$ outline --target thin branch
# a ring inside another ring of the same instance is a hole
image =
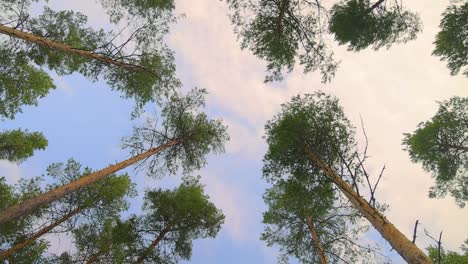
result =
[[[416,239],[417,235],[417,229],[419,222],[419,220],[416,220],[414,228],[413,237],[412,243],[415,244]]]

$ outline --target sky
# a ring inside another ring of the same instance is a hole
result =
[[[369,49],[356,53],[332,44],[334,52],[341,62],[335,77],[329,84],[322,84],[319,72],[304,74],[298,65],[283,81],[272,84],[263,84],[266,63],[258,59],[249,50],[241,50],[227,15],[228,10],[225,2],[204,0],[176,0],[176,13],[186,15],[174,25],[166,39],[168,45],[175,51],[177,73],[186,91],[196,86],[209,89],[206,110],[211,117],[220,117],[229,127],[230,141],[226,147],[226,154],[210,155],[207,166],[198,172],[211,199],[226,215],[225,223],[217,238],[196,241],[190,263],[275,263],[278,249],[267,247],[259,238],[262,231],[262,213],[266,208],[262,199],[263,192],[268,186],[262,178],[261,169],[266,146],[263,138],[265,124],[293,95],[311,93],[320,90],[338,97],[347,117],[359,128],[362,117],[369,142],[368,171],[376,177],[384,164],[387,168],[379,186],[376,198],[390,207],[385,216],[408,237],[412,236],[414,222],[418,219],[421,223],[416,244],[422,249],[432,242],[424,234],[423,229],[427,229],[434,236],[443,230],[443,246],[456,251],[468,235],[468,208],[460,209],[451,197],[443,199],[428,199],[427,192],[433,181],[431,174],[422,170],[421,165],[412,163],[401,145],[403,133],[412,132],[419,122],[427,120],[434,115],[438,107],[436,101],[443,101],[455,95],[468,97],[468,80],[462,76],[450,76],[445,64],[431,54],[441,14],[450,1],[404,1],[405,7],[420,14],[424,29],[415,41],[376,51]],[[129,120],[134,102],[122,99],[103,82],[92,83],[78,75],[54,76],[57,89],[39,101],[38,107],[27,107],[14,119],[1,122],[1,129],[23,128],[43,132],[49,140],[49,147],[20,165],[0,160],[0,175],[5,175],[11,184],[21,178],[43,174],[47,165],[54,162],[63,162],[72,157],[88,167],[98,169],[129,157],[129,152],[120,149],[120,138],[131,133],[132,124],[139,121]],[[57,9],[72,9],[87,14],[91,26],[104,27],[108,24],[106,15],[93,0],[70,1],[49,0],[50,7]],[[174,176],[151,180],[142,173],[127,170],[138,185],[140,195],[145,188],[171,187],[181,182]],[[366,237],[377,241],[394,263],[405,263],[376,232],[371,230]],[[68,236],[48,236],[52,242],[51,253],[72,249]],[[138,210],[142,201],[135,197],[130,210]],[[358,140],[362,142],[363,136],[358,129]]]

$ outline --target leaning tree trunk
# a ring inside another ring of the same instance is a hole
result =
[[[43,206],[61,198],[79,189],[90,185],[114,173],[127,167],[152,155],[162,151],[170,147],[178,144],[186,140],[185,138],[171,140],[167,143],[130,158],[126,160],[110,166],[101,170],[89,174],[69,183],[27,200],[17,205],[8,208],[0,213],[0,224],[5,224],[19,217],[24,216]]]
[[[120,61],[115,60],[107,56],[102,55],[65,44],[53,41],[52,40],[29,33],[23,31],[8,27],[0,23],[0,34],[4,34],[20,39],[53,49],[86,57],[92,59],[97,60],[104,63],[113,65],[132,71],[145,71],[154,75],[156,75],[155,73],[141,66],[127,63]]]
[[[58,220],[51,224],[41,229],[33,235],[24,241],[18,244],[7,250],[0,253],[0,260],[6,259],[7,258],[16,252],[20,250],[29,245],[38,239],[38,238],[47,233],[51,230],[69,219],[80,212],[85,208],[83,207],[78,207]]]
[[[326,256],[321,242],[315,228],[313,224],[312,218],[305,210],[305,214],[306,222],[312,237],[312,239],[317,250],[319,254],[321,264],[328,264],[328,260]]]
[[[408,263],[421,264],[427,264],[432,263],[430,259],[390,222],[376,209],[370,205],[367,201],[357,194],[354,189],[349,186],[330,166],[323,161],[314,153],[310,149],[306,148],[305,151],[309,160],[316,164],[327,176],[337,186],[353,205],[374,227]]]
[[[146,259],[148,255],[152,252],[157,245],[163,238],[165,235],[169,230],[168,228],[164,228],[160,233],[155,239],[148,247],[144,252],[143,254],[138,257],[138,258],[134,263],[134,264],[138,264],[142,263],[142,261]]]

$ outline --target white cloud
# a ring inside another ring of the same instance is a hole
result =
[[[22,177],[22,172],[18,165],[15,163],[10,162],[6,160],[0,160],[0,177],[3,176],[6,178],[6,183],[9,184],[14,184],[18,182]]]
[[[239,195],[242,191],[241,189],[236,187],[235,185],[226,183],[222,178],[207,171],[204,171],[202,181],[205,185],[205,191],[210,196],[210,200],[220,209],[222,210],[225,216],[225,222],[223,227],[234,241],[241,242],[245,242],[250,240],[249,233],[249,229],[251,229],[251,220],[252,218],[249,212],[253,210],[246,196]]]
[[[231,140],[227,143],[226,150],[227,153],[237,155],[241,155],[243,158],[253,160],[260,160],[261,156],[263,153],[263,138],[262,140],[263,129],[258,129],[258,127],[251,128],[242,123],[228,118],[224,118],[223,123],[228,126],[228,132]]]

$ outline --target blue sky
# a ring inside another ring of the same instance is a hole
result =
[[[449,2],[404,1],[407,7],[420,13],[425,28],[416,41],[377,51],[367,50],[357,53],[348,53],[344,47],[334,47],[335,53],[342,60],[335,79],[329,84],[321,84],[319,73],[304,74],[299,66],[282,82],[267,86],[263,83],[265,63],[257,59],[248,51],[241,51],[226,14],[227,10],[225,2],[204,0],[197,1],[176,0],[176,12],[187,16],[174,25],[166,39],[169,46],[176,52],[177,71],[186,91],[195,86],[208,88],[207,112],[212,117],[220,117],[228,124],[231,137],[225,154],[217,156],[210,155],[207,166],[199,172],[212,200],[226,214],[226,223],[216,239],[196,242],[190,263],[275,263],[277,249],[268,248],[258,239],[262,230],[261,214],[265,209],[261,196],[267,185],[261,178],[261,160],[266,148],[262,138],[264,125],[291,96],[320,90],[336,95],[353,124],[359,126],[359,115],[364,120],[369,141],[369,171],[375,175],[384,163],[387,167],[377,198],[391,206],[386,216],[406,235],[411,235],[415,219],[420,219],[423,227],[434,233],[444,230],[444,244],[455,251],[467,236],[468,209],[459,209],[451,198],[431,200],[427,197],[428,188],[433,184],[430,174],[423,171],[419,165],[411,163],[407,154],[401,148],[402,133],[414,130],[418,123],[431,117],[437,109],[436,101],[444,100],[454,95],[468,96],[468,80],[460,76],[451,77],[443,62],[431,56],[432,44],[442,12]],[[103,82],[92,83],[78,75],[55,77],[57,89],[41,100],[38,107],[27,107],[15,119],[2,122],[2,129],[20,127],[43,132],[49,140],[49,147],[18,166],[0,160],[0,175],[5,175],[12,183],[20,177],[29,177],[44,173],[47,165],[54,162],[63,162],[72,157],[95,170],[129,157],[127,152],[120,149],[120,138],[129,134],[133,123],[130,119],[133,103],[123,99]],[[106,26],[107,20],[93,0],[74,1],[50,0],[50,6],[59,9],[73,9],[88,14],[90,26],[100,27]],[[177,177],[167,177],[161,180],[154,180],[127,170],[138,185],[139,192],[146,188],[175,186],[179,181]],[[378,241],[395,263],[403,263],[395,252],[389,252],[388,246],[374,230],[366,238]],[[54,249],[70,249],[69,238],[49,235]],[[424,247],[430,242],[421,231],[418,238],[419,246]],[[131,211],[138,210],[140,200],[134,198]]]

